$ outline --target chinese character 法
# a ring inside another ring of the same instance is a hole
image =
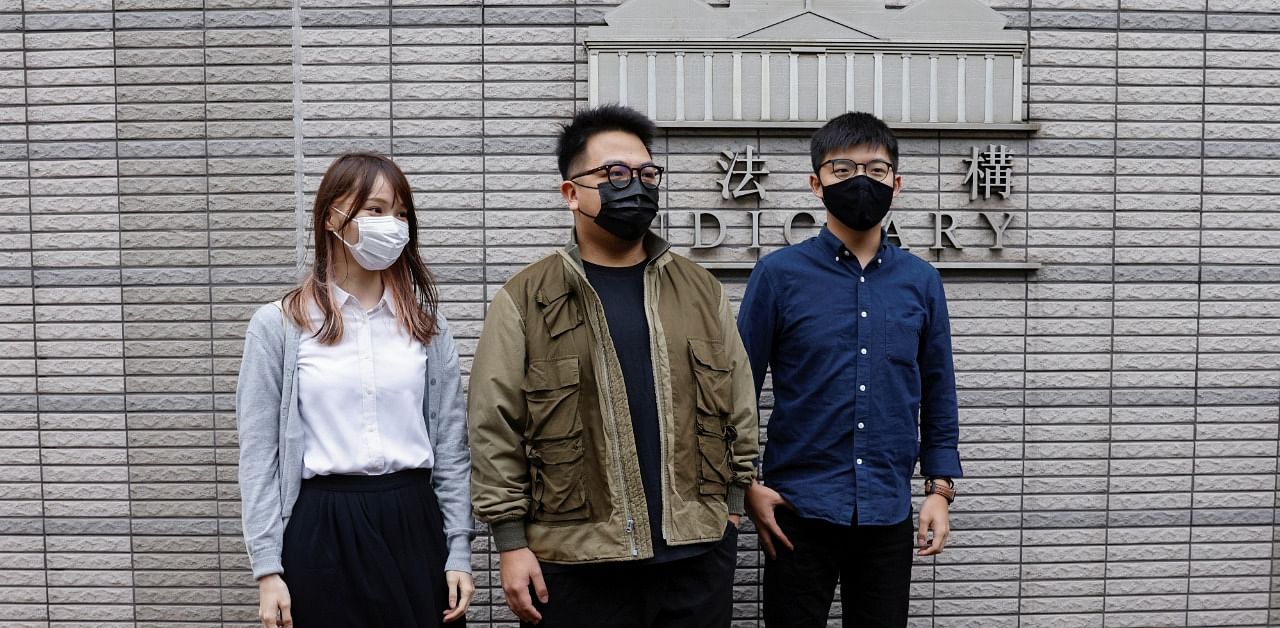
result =
[[[737,153],[726,150],[721,152],[726,159],[717,160],[718,165],[726,173],[721,181],[722,197],[727,200],[733,199],[752,194],[758,194],[761,199],[766,198],[765,190],[760,181],[757,177],[769,174],[765,166],[765,159],[754,153],[752,147],[748,145],[743,153]],[[736,187],[731,188],[734,178],[741,177]]]

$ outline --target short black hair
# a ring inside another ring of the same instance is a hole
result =
[[[898,144],[896,136],[886,124],[874,115],[863,112],[849,112],[831,119],[812,136],[810,149],[812,165],[814,172],[818,171],[826,156],[832,152],[859,146],[868,146],[874,148],[883,148],[890,154],[891,164],[896,171],[898,164]]]
[[[650,153],[652,143],[656,134],[656,127],[653,121],[637,110],[619,104],[607,104],[593,108],[578,111],[570,122],[564,126],[557,143],[558,168],[563,179],[568,180],[571,163],[585,151],[588,140],[600,132],[619,131],[632,134],[639,138]]]

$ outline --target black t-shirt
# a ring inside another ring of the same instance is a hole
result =
[[[647,262],[629,267],[607,267],[583,262],[587,278],[602,302],[610,335],[619,360],[624,380],[648,512],[655,554],[651,562],[664,562],[698,555],[710,550],[715,543],[671,547],[662,539],[662,459],[659,420],[651,352],[649,328],[644,299],[644,273]]]

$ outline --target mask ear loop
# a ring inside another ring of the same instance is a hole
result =
[[[331,233],[345,245],[349,247],[354,247],[355,245],[347,242],[340,234],[337,230],[330,230]],[[350,218],[349,214],[335,207],[330,206],[330,209],[338,213],[343,215],[345,217]]]
[[[603,208],[599,209],[596,215],[594,216],[587,214],[579,208],[572,210],[590,219],[595,220],[603,210]],[[582,188],[594,190],[598,193],[599,187],[594,187],[579,183],[570,179],[568,181],[575,186]]]
[[[349,243],[339,234],[336,231],[332,231],[333,235],[342,242],[346,246],[354,248],[356,245]]]

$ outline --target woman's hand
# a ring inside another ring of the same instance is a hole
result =
[[[287,585],[279,574],[271,574],[258,579],[260,600],[259,617],[264,628],[293,628],[293,621],[291,615],[291,600]]]
[[[446,571],[446,578],[448,590],[448,598],[449,608],[445,611],[443,620],[445,623],[452,622],[464,616],[475,593],[475,589],[472,574],[461,571]]]

